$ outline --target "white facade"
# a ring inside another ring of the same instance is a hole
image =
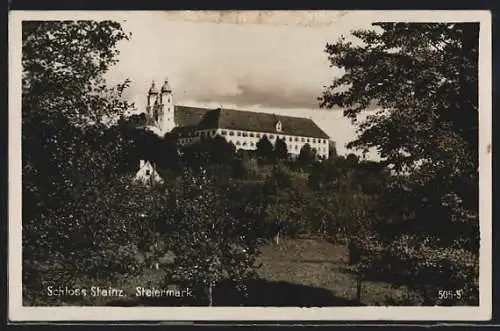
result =
[[[159,183],[163,183],[163,180],[156,170],[155,170],[153,166],[149,161],[141,160],[140,159],[139,169],[135,176],[134,180],[137,181],[141,182],[145,184]]]
[[[199,130],[191,132],[188,136],[183,136],[178,138],[179,144],[183,145],[187,145],[198,142],[203,138],[214,137],[218,135],[222,136],[229,142],[234,144],[237,149],[250,150],[256,150],[257,142],[265,135],[273,145],[276,143],[276,139],[279,138],[285,141],[289,153],[294,156],[298,156],[302,148],[305,144],[309,144],[311,148],[316,150],[316,154],[321,157],[328,158],[329,154],[329,143],[328,139],[320,138],[314,138],[302,136],[288,135],[280,133],[275,133],[222,129],[209,129],[205,130]]]

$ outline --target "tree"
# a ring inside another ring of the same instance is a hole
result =
[[[272,161],[274,156],[274,151],[273,144],[271,143],[266,135],[264,135],[257,143],[256,145],[257,149],[256,148],[257,155],[260,160],[267,161]]]
[[[271,174],[268,175],[263,185],[250,196],[248,209],[249,217],[259,220],[255,231],[261,237],[268,239],[273,237],[278,245],[280,234],[290,235],[292,236],[305,231],[307,220],[305,216],[304,208],[307,204],[308,199],[304,188],[295,187],[289,170],[281,164],[277,164],[273,166]]]
[[[328,146],[329,152],[328,157],[330,160],[335,159],[338,155],[335,141],[331,140],[329,140],[329,148]]]
[[[109,183],[122,190],[127,185],[123,183],[122,161],[128,143],[117,123],[118,118],[131,106],[122,98],[122,93],[128,85],[128,81],[111,88],[106,85],[103,76],[107,69],[116,62],[117,44],[129,38],[118,23],[109,21],[84,21],[72,22],[29,21],[23,22],[22,41],[22,57],[23,73],[22,77],[23,215],[23,277],[29,278],[37,274],[57,274],[65,275],[64,281],[74,280],[74,272],[83,272],[74,266],[79,263],[92,271],[96,266],[109,267],[102,259],[109,258],[116,246],[106,248],[97,243],[108,238],[113,238],[112,245],[135,233],[124,224],[131,220],[106,206],[123,207],[125,201]],[[34,288],[30,294],[41,293],[39,288]],[[115,268],[106,273],[111,276]]]
[[[166,133],[161,141],[157,144],[156,154],[158,155],[157,160],[159,166],[165,168],[175,171],[180,170],[180,161],[179,148],[176,137],[170,133]]]
[[[303,167],[307,167],[310,166],[315,159],[315,152],[307,142],[301,149],[298,157],[298,161]]]
[[[208,306],[213,305],[213,292],[217,285],[227,281],[238,286],[240,290],[244,290],[249,279],[255,277],[255,259],[258,253],[257,237],[254,235],[255,219],[246,217],[240,206],[236,206],[232,203],[233,195],[230,183],[223,183],[217,182],[204,170],[193,172],[186,170],[178,184],[175,188],[169,191],[169,200],[168,207],[171,212],[167,222],[170,227],[171,236],[167,240],[172,243],[170,248],[175,256],[173,267],[169,272],[169,281],[185,284],[196,289],[204,289],[208,298]]]
[[[210,152],[212,161],[218,164],[230,164],[235,157],[236,151],[235,145],[227,141],[223,136],[217,135],[216,137],[206,140],[206,144],[207,148]]]
[[[479,242],[478,211],[478,39],[479,24],[472,23],[376,23],[373,29],[351,32],[361,42],[356,45],[342,37],[337,43],[327,44],[325,50],[332,66],[343,68],[345,74],[333,81],[320,98],[321,106],[328,108],[336,106],[344,108],[344,115],[352,120],[358,127],[359,137],[347,145],[366,152],[370,148],[376,148],[385,164],[395,175],[387,187],[385,201],[379,212],[387,219],[391,220],[392,236],[386,240],[397,245],[415,248],[425,241],[427,255],[436,255],[449,249],[468,250],[476,260]],[[398,256],[410,266],[414,257],[404,257],[403,250],[394,248],[391,256]],[[376,108],[363,121],[358,115],[363,112]],[[435,274],[440,273],[439,268],[445,266],[433,264]],[[469,278],[478,277],[469,273]],[[437,277],[427,277],[427,281]]]
[[[111,115],[121,114],[122,110],[129,107],[126,101],[116,96],[116,92],[120,93],[127,87],[128,83],[118,85],[115,89],[111,89],[106,86],[103,76],[110,66],[115,64],[118,53],[117,46],[120,41],[126,40],[130,37],[123,31],[119,23],[110,21],[80,21],[76,22],[66,21],[61,22],[51,21],[24,21],[22,29],[22,54],[23,76],[22,82],[23,94],[23,126],[32,120],[37,124],[44,118],[51,115],[63,115],[74,123],[82,125],[88,125],[90,121],[98,124]]]
[[[286,142],[283,139],[277,138],[276,141],[274,148],[275,155],[278,160],[286,160],[288,157],[288,151]]]

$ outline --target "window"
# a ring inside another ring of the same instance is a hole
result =
[[[146,170],[146,175],[149,176],[151,175],[151,171],[149,170],[150,169]]]
[[[229,131],[229,136],[234,136],[234,132],[233,131]]]
[[[280,121],[277,122],[275,127],[277,132],[281,132],[282,130],[282,125]]]
[[[212,131],[212,135],[215,136],[216,135],[216,131]]]
[[[294,147],[296,151],[298,148],[298,146],[296,145]]]
[[[258,132],[256,135],[257,138],[260,138],[261,136],[260,132],[259,134]]]
[[[223,135],[226,135],[227,133],[227,132],[223,130],[224,131],[221,131],[222,136]]]
[[[253,147],[255,145],[254,142],[252,142],[249,144]]]
[[[308,144],[310,141],[310,139],[308,137],[307,140]]]
[[[237,141],[236,144],[237,146],[241,145],[240,141]]]
[[[270,135],[270,139],[274,139],[274,135]]]
[[[242,135],[243,137],[247,137],[249,135],[245,132],[243,132]]]
[[[244,141],[242,145],[245,146],[248,144],[245,142]]]
[[[200,136],[200,132],[196,132],[195,134],[196,136]]]
[[[202,132],[200,133],[203,138],[205,136],[205,132]]]
[[[305,138],[302,137],[301,140],[303,142],[305,142]]]
[[[289,142],[293,141],[292,140],[292,137],[289,137]]]
[[[313,143],[316,143],[316,139],[313,139]]]
[[[295,142],[298,142],[298,137],[295,137]]]
[[[250,137],[254,137],[254,133],[250,133],[250,135],[249,133]]]

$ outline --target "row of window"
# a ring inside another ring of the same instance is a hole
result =
[[[237,146],[248,146],[246,145],[253,147],[256,147],[256,143],[252,142],[250,142],[247,144],[247,142],[241,142],[238,140],[235,142],[234,142],[230,140],[227,141],[234,144]]]
[[[302,141],[300,142],[315,143],[326,143],[326,139],[322,139],[299,137],[287,137],[283,135],[282,136],[270,134],[268,137],[271,141],[272,140],[276,138],[279,138],[285,141],[291,142],[293,141],[297,142]],[[260,138],[268,135],[265,134],[255,133],[255,134],[251,132],[250,133],[238,131],[230,131],[222,130],[221,133],[223,136],[227,135],[232,136],[253,137]]]
[[[252,147],[256,147],[256,143],[254,142],[248,142],[244,141],[242,142],[238,140],[234,141],[230,140],[227,142],[235,144],[235,146],[241,146],[245,147],[248,146]],[[303,146],[295,145],[291,145],[293,146],[289,146],[290,152],[291,150],[300,151],[301,147]],[[190,142],[194,139],[188,138],[186,139],[180,139],[181,144],[188,142]],[[319,148],[316,150],[320,153],[326,153],[327,148]]]
[[[327,143],[326,139],[313,138],[297,137],[293,137],[289,136],[288,139],[283,135],[275,135],[271,134],[267,137],[271,140],[276,139],[274,138],[279,138],[285,141],[292,142],[292,141],[299,142],[299,141],[304,142],[311,143]],[[268,135],[264,134],[250,132],[240,131],[222,130],[220,135],[227,136],[250,137],[260,138]],[[215,130],[211,131],[196,131],[193,136],[207,137],[216,135],[216,131]],[[188,137],[192,134],[188,133]]]

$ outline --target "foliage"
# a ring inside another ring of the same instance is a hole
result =
[[[303,145],[301,149],[297,160],[299,164],[303,167],[308,167],[312,164],[316,157],[316,151],[312,149],[310,145],[307,143]]]
[[[328,151],[329,151],[328,155],[328,159],[332,160],[339,156],[338,155],[338,154],[335,141],[331,140],[329,140],[328,145]]]
[[[86,125],[89,120],[95,123],[100,123],[107,117],[117,114],[123,109],[128,107],[125,101],[116,97],[128,85],[128,81],[111,90],[106,86],[103,75],[116,61],[118,43],[129,38],[118,22],[106,21],[24,21],[22,28],[22,54],[23,76],[22,82],[23,92],[23,125],[29,125],[32,119],[36,124],[52,115],[63,116],[75,123]],[[29,130],[22,131],[31,134]]]
[[[257,142],[256,146],[256,150],[257,156],[258,157],[260,161],[266,162],[270,162],[274,160],[274,149],[273,145],[266,135],[265,135]]]
[[[393,260],[401,259],[405,267],[413,266],[424,272],[425,265],[413,263],[422,250],[417,247],[424,240],[430,240],[432,249],[438,252],[464,250],[476,256],[478,251],[478,101],[478,23],[376,23],[372,29],[351,32],[361,42],[347,41],[344,37],[335,43],[327,44],[325,50],[331,65],[342,68],[345,73],[328,87],[320,98],[321,106],[329,108],[336,106],[345,108],[344,115],[358,125],[358,137],[348,145],[366,152],[370,148],[376,148],[384,163],[393,174],[383,190],[381,201],[374,217],[384,221],[376,229],[382,240],[391,243]],[[444,254],[445,259],[436,262],[450,274],[457,267],[451,254]],[[405,241],[407,255],[401,255],[396,247],[398,238],[415,238]],[[467,278],[477,278],[477,273],[469,267]],[[432,268],[433,278],[443,271]],[[362,118],[360,114],[369,110],[368,116]]]
[[[218,169],[227,169],[227,167],[219,167],[222,166],[232,166],[236,156],[236,149],[234,145],[228,142],[221,136],[217,136],[213,138],[206,138],[193,144],[179,147],[181,156],[180,158],[183,165],[195,169],[205,168],[216,165]]]
[[[253,180],[259,178],[259,173],[260,169],[259,169],[257,160],[253,157],[250,151],[244,150],[239,150],[233,162],[232,174],[234,178],[245,179]]]
[[[131,106],[121,97],[129,81],[112,88],[106,86],[103,76],[107,69],[116,62],[117,43],[128,38],[118,23],[108,21],[50,22],[29,21],[23,23],[23,93],[22,97],[23,195],[23,277],[28,288],[40,292],[40,286],[47,281],[64,283],[72,280],[77,273],[112,277],[115,272],[133,272],[138,263],[135,255],[141,231],[147,231],[136,224],[136,211],[149,207],[147,203],[135,204],[137,200],[128,201],[131,196],[146,194],[139,188],[135,192],[130,186],[130,178],[123,176],[128,142],[121,126],[112,124]],[[118,242],[129,242],[130,246],[118,248]]]
[[[286,160],[288,157],[288,150],[287,145],[284,139],[277,138],[275,144],[274,149],[275,155],[278,160]]]
[[[169,240],[176,244],[169,248],[174,252],[175,258],[169,279],[174,282],[180,282],[196,289],[204,289],[209,300],[209,305],[213,304],[213,289],[222,282],[228,281],[239,286],[239,290],[244,290],[248,280],[254,277],[255,259],[258,253],[258,242],[253,230],[255,220],[246,217],[241,211],[240,206],[236,207],[231,203],[232,195],[230,183],[221,184],[210,177],[204,169],[199,172],[190,172],[186,170],[176,187],[169,191],[169,200],[168,207],[170,211],[167,221],[170,227],[170,233]]]

